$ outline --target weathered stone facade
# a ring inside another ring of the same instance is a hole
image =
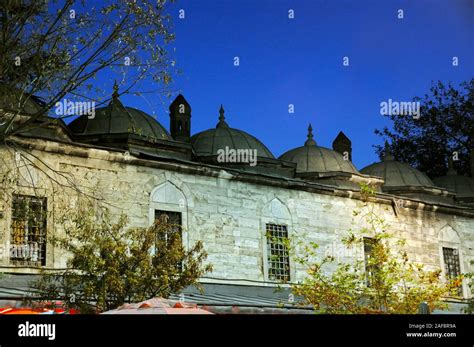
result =
[[[62,217],[73,211],[80,195],[90,195],[100,200],[116,218],[124,213],[129,217],[129,227],[146,227],[153,223],[156,210],[180,213],[185,248],[199,240],[203,242],[214,270],[200,281],[207,285],[230,285],[251,288],[274,288],[278,283],[270,276],[267,231],[268,225],[284,228],[290,239],[305,243],[314,242],[320,245],[321,255],[332,255],[344,262],[364,258],[363,246],[357,251],[345,249],[340,240],[351,229],[361,229],[365,221],[352,213],[363,206],[359,183],[376,185],[377,193],[368,205],[385,221],[396,238],[406,240],[408,255],[411,261],[422,263],[431,269],[446,269],[443,248],[456,253],[456,272],[461,273],[473,272],[474,249],[474,190],[463,194],[437,186],[424,174],[406,164],[395,161],[387,145],[384,160],[358,171],[350,161],[352,147],[349,139],[342,132],[336,139],[332,149],[318,146],[309,127],[307,139],[303,146],[291,150],[277,158],[256,138],[240,130],[230,128],[225,119],[222,106],[217,127],[190,136],[191,107],[180,95],[170,107],[171,134],[150,116],[141,111],[124,107],[115,94],[109,106],[97,110],[95,119],[79,117],[67,126],[61,122],[54,122],[10,139],[8,145],[0,145],[1,172],[0,221],[0,271],[11,275],[37,274],[41,267],[11,262],[12,232],[14,219],[12,197],[21,195],[42,197],[47,210],[46,231],[47,235],[60,235],[64,227]],[[252,166],[247,163],[221,162],[216,153],[224,148],[256,152],[259,165]],[[66,267],[67,254],[47,243],[43,269],[58,269]],[[305,277],[305,269],[289,258],[289,282],[297,282]],[[468,287],[464,282],[462,292],[464,298],[472,297]],[[3,295],[0,282],[0,300]]]
[[[214,271],[201,281],[210,282],[271,286],[275,283],[268,279],[265,228],[265,223],[287,224],[290,237],[317,242],[325,252],[329,252],[347,259],[361,254],[347,254],[338,242],[348,230],[361,222],[352,218],[352,211],[360,207],[358,192],[295,180],[258,176],[213,166],[190,163],[171,163],[139,159],[121,151],[92,148],[43,140],[28,140],[36,149],[31,152],[53,169],[62,172],[68,172],[85,185],[98,186],[102,196],[110,204],[113,214],[127,213],[131,226],[146,226],[152,223],[155,209],[182,212],[184,232],[183,242],[188,246],[201,239],[209,255],[208,261],[214,265]],[[443,267],[441,247],[446,246],[459,249],[462,272],[474,271],[469,264],[474,258],[474,221],[472,209],[459,206],[435,205],[398,197],[397,205],[403,202],[401,206],[395,207],[392,196],[379,193],[375,206],[397,237],[407,240],[410,259],[433,268]],[[65,208],[64,203],[74,201],[70,196],[63,196],[57,191],[54,197],[52,190],[48,188],[48,180],[39,172],[34,177],[39,192],[48,198],[48,212]],[[1,209],[3,216],[0,220],[1,240],[4,249],[8,249],[10,232],[10,207],[5,201]],[[48,247],[46,263],[47,268],[60,268],[65,266],[65,257],[60,250]],[[18,273],[35,273],[38,269],[10,266],[8,256],[4,253],[1,262],[3,271]],[[51,212],[48,219],[48,233],[59,233],[62,227]],[[291,281],[297,281],[303,278],[304,270],[291,262]],[[25,184],[16,187],[16,194],[32,194],[32,188]],[[464,295],[469,297],[468,288],[464,286]],[[2,155],[6,156],[6,149],[2,149]]]

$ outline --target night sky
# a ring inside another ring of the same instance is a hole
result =
[[[474,0],[409,0],[405,1],[281,0],[181,0],[170,7],[176,35],[174,56],[183,74],[176,76],[173,87],[176,93],[181,92],[192,106],[192,134],[213,127],[217,124],[220,104],[224,105],[227,123],[232,127],[241,129],[257,137],[277,156],[292,148],[303,145],[306,138],[308,122],[312,123],[317,144],[330,148],[335,137],[341,129],[352,140],[354,165],[359,169],[377,160],[373,145],[382,144],[382,139],[373,133],[375,129],[391,123],[380,114],[380,103],[387,100],[409,101],[428,92],[433,81],[451,82],[456,85],[474,77]],[[156,95],[136,96],[122,96],[123,104],[136,107],[154,115],[168,129],[169,123],[167,109],[172,99]],[[178,19],[179,9],[185,9],[185,19]],[[350,66],[343,66],[343,56],[349,57]],[[289,9],[294,9],[294,19],[287,18]],[[398,19],[398,9],[404,10],[404,19]],[[459,58],[459,66],[452,66],[454,56]],[[294,105],[294,114],[288,113],[290,103]],[[239,57],[240,65],[234,66],[234,57]]]

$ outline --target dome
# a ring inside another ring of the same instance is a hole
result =
[[[382,161],[377,163],[372,164],[360,170],[360,172],[367,175],[380,177],[384,179],[383,187],[404,187],[408,186],[421,187],[434,187],[435,185],[427,175],[407,164],[394,160],[387,143],[386,142],[385,150],[385,154]]]
[[[450,162],[448,171],[446,176],[439,177],[433,180],[436,185],[444,188],[448,190],[456,193],[456,198],[459,200],[465,200],[468,198],[474,198],[474,179],[466,176],[458,175],[456,171],[453,167],[451,162]]]
[[[322,172],[345,172],[358,174],[357,170],[349,160],[345,160],[341,154],[328,148],[317,146],[317,145],[313,138],[312,129],[311,125],[308,126],[308,139],[303,146],[290,150],[281,155],[279,159],[296,163],[297,165],[296,172],[299,173]]]
[[[255,137],[241,130],[232,128],[229,127],[225,120],[223,107],[221,105],[219,121],[216,127],[196,134],[191,137],[191,141],[196,155],[201,157],[218,155],[217,150],[227,148],[236,150],[249,149],[257,149],[257,157],[268,158],[274,159],[273,155],[267,147]]]
[[[74,134],[80,136],[93,136],[122,134],[130,133],[146,137],[165,140],[171,140],[171,137],[163,126],[151,116],[140,110],[133,108],[124,106],[119,100],[117,91],[115,91],[112,100],[108,106],[95,110],[95,117],[90,119],[88,115],[82,115],[75,119],[68,126]]]

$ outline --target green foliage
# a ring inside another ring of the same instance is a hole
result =
[[[465,313],[474,314],[474,297],[471,297],[468,301],[468,305],[466,309],[465,308]],[[471,272],[466,275],[466,278],[468,278],[470,282],[469,281],[469,286],[472,294],[473,292],[474,294],[474,273]],[[474,261],[470,261],[471,265],[474,266]]]
[[[64,99],[84,101],[94,100],[99,105],[108,102],[111,92],[111,83],[104,89],[93,81],[102,78],[109,78],[111,70],[117,74],[120,81],[122,93],[137,93],[152,89],[157,93],[170,94],[171,74],[176,73],[175,62],[169,54],[169,44],[174,38],[171,16],[167,12],[169,1],[143,0],[132,1],[98,2],[91,6],[87,1],[79,0],[60,1],[56,0],[42,1],[4,0],[0,9],[0,58],[0,106],[14,115],[0,120],[0,140],[35,126],[35,121],[49,112],[57,102]],[[30,114],[30,120],[24,125],[19,124],[19,114]],[[32,98],[36,103],[32,108]],[[72,115],[59,115],[64,118]]]
[[[92,209],[82,209],[73,219],[65,223],[66,232],[63,237],[57,237],[52,240],[53,244],[68,252],[71,256],[68,261],[66,270],[54,273],[44,273],[34,286],[37,291],[35,299],[41,298],[47,300],[62,300],[70,307],[77,308],[83,312],[89,312],[93,306],[98,312],[113,309],[125,303],[142,301],[156,296],[167,297],[172,293],[176,293],[190,285],[196,285],[199,278],[213,269],[211,265],[202,265],[208,256],[200,241],[188,250],[184,249],[178,227],[158,219],[153,226],[146,228],[127,228],[127,218],[122,216],[117,223],[112,223],[106,212],[101,218],[96,217]]]
[[[361,183],[360,186],[360,193],[363,201],[366,202],[372,197],[375,196],[376,192],[376,189],[372,186],[368,184],[364,183]]]
[[[423,99],[418,97],[413,100],[421,102],[421,113],[419,118],[411,115],[390,115],[386,116],[393,122],[393,130],[386,127],[381,130],[376,130],[377,134],[391,140],[391,150],[396,159],[409,164],[426,173],[432,178],[446,175],[447,169],[448,157],[453,156],[453,151],[458,153],[458,161],[454,161],[454,165],[460,175],[471,175],[470,160],[469,156],[474,140],[474,78],[461,84],[459,90],[450,85],[439,82],[431,88],[430,95],[425,95]],[[379,154],[384,148],[378,147]]]
[[[356,231],[351,230],[341,241],[348,250],[353,250],[356,257],[351,261],[345,262],[337,261],[334,255],[320,256],[319,246],[314,243],[304,245],[302,255],[295,260],[307,270],[307,277],[301,282],[293,286],[293,293],[304,298],[304,304],[312,305],[318,313],[343,314],[389,313],[406,314],[415,314],[420,303],[427,302],[431,310],[445,308],[446,304],[441,300],[445,297],[455,295],[461,282],[461,278],[444,281],[441,277],[441,270],[426,270],[424,265],[410,262],[404,240],[398,240],[389,232],[388,227],[383,218],[379,217],[374,209],[374,205],[367,202],[375,191],[370,187],[366,186],[361,188],[364,202],[361,209],[354,211],[354,215],[365,225]],[[364,241],[369,236],[371,251],[369,257],[363,257]]]

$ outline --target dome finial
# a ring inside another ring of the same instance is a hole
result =
[[[449,155],[448,162],[448,168],[447,175],[451,176],[456,175],[457,175],[457,172],[455,168],[454,167],[453,158],[450,156]]]
[[[225,112],[222,103],[219,110],[219,121],[216,127],[228,127],[228,125],[225,121],[225,117],[224,112]]]
[[[389,141],[385,141],[384,150],[384,155],[382,161],[390,161],[394,160],[394,158],[392,154],[390,146],[388,142]]]
[[[219,120],[222,121],[226,120],[225,119],[224,112],[225,112],[222,103],[219,110],[220,117],[219,115]]]
[[[307,139],[305,143],[305,146],[310,146],[314,145],[315,147],[316,143],[315,140],[313,138],[312,127],[311,123],[309,123],[308,130]]]
[[[114,82],[113,89],[113,93],[112,95],[113,99],[117,99],[119,96],[119,92],[118,94],[119,87],[116,80]]]

